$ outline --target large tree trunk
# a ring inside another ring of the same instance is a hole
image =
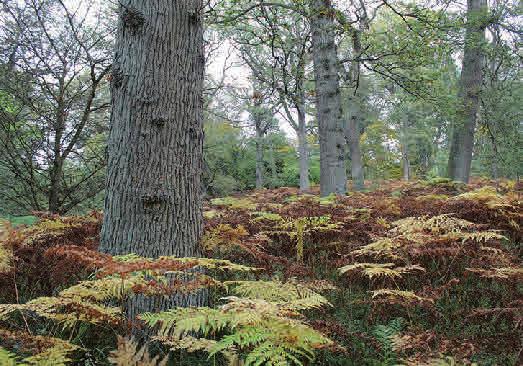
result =
[[[330,0],[311,0],[311,14],[312,48],[316,89],[316,105],[319,130],[320,154],[320,192],[323,197],[332,193],[346,194],[346,178],[344,148],[344,134],[342,122],[341,95],[340,96],[337,52],[335,42],[334,21],[333,23],[334,10]]]
[[[299,165],[300,185],[300,191],[305,192],[310,189],[309,172],[309,154],[308,147],[306,126],[305,105],[304,98],[300,98],[299,106],[297,106],[298,120],[298,129],[297,133],[298,141]]]
[[[467,21],[463,63],[461,75],[459,96],[460,104],[457,113],[456,120],[453,127],[448,166],[448,173],[451,178],[457,181],[468,182],[470,173],[474,141],[474,136],[479,105],[483,74],[484,47],[487,10],[487,0],[467,0]]]
[[[201,15],[201,0],[185,1],[159,0],[131,0],[121,5],[111,83],[112,99],[111,125],[108,141],[108,161],[106,193],[100,251],[112,254],[134,253],[153,258],[165,255],[184,257],[199,255],[198,242],[202,234],[202,204],[201,179],[203,156],[202,99],[204,63]],[[178,298],[136,298],[128,309],[131,316],[139,312],[182,304],[198,304],[202,297]]]
[[[349,117],[346,124],[346,138],[348,142],[351,160],[351,176],[354,190],[359,191],[364,189],[364,178],[363,163],[360,142],[360,127],[364,119],[362,104],[363,104],[363,98],[360,85],[360,63],[359,58],[361,54],[360,30],[354,30],[352,37],[353,43],[353,55],[354,59],[351,63],[351,70],[350,75],[351,81],[354,91],[349,98],[348,103]]]

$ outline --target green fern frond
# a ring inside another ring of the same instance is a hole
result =
[[[252,210],[256,209],[256,203],[246,198],[225,197],[221,198],[215,198],[211,200],[211,205],[218,206],[227,207],[231,209],[239,209]]]
[[[272,302],[283,302],[306,298],[317,294],[310,286],[305,283],[301,283],[294,281],[289,281],[284,283],[279,281],[226,281],[224,283],[230,291],[239,296],[251,299],[261,299]]]
[[[177,308],[167,311],[159,313],[144,313],[138,317],[151,327],[158,327],[158,333],[162,335],[172,335],[179,338],[188,334],[203,334],[205,337],[211,333],[221,331],[227,328],[234,329],[238,324],[254,322],[261,317],[257,313],[244,311],[235,318],[235,314],[222,311],[218,309],[204,307],[198,308]]]
[[[400,333],[403,327],[404,319],[402,318],[395,318],[385,325],[381,324],[374,327],[372,334],[374,337],[380,344],[385,352],[386,353],[391,353],[394,348],[394,339],[397,334]]]
[[[14,366],[17,365],[17,360],[16,355],[12,353],[1,347],[0,348],[0,365],[10,366]]]
[[[299,297],[292,301],[282,302],[270,302],[260,299],[248,299],[231,296],[224,299],[229,302],[218,309],[204,308],[178,308],[160,313],[149,313],[143,314],[139,317],[148,325],[156,328],[163,337],[157,338],[167,340],[168,344],[173,344],[178,348],[198,346],[200,350],[208,350],[210,356],[220,353],[230,357],[238,351],[247,352],[245,364],[260,365],[287,365],[291,364],[302,365],[300,359],[313,359],[315,349],[332,343],[329,339],[297,319],[287,317],[296,315],[296,311],[324,305],[327,300],[319,300],[321,295],[317,295],[304,298]],[[200,339],[196,341],[195,335],[202,335],[207,338],[214,338],[220,334],[224,335],[211,345]],[[192,337],[185,342],[176,340]],[[251,289],[245,291],[250,293]]]
[[[252,213],[256,217],[251,221],[256,222],[265,221],[274,222],[278,222],[283,220],[282,216],[276,213],[261,211],[257,212]]]

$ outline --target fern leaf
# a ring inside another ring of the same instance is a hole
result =
[[[0,348],[0,365],[10,366],[14,366],[17,364],[16,360],[17,362],[16,356],[5,349],[1,347]]]
[[[117,350],[112,351],[108,360],[113,364],[117,366],[163,366],[167,365],[168,357],[160,360],[159,356],[152,358],[147,350],[147,346],[139,347],[138,344],[131,340],[118,336],[118,346]]]

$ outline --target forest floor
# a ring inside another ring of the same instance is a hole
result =
[[[263,190],[208,200],[204,207],[205,232],[201,248],[206,257],[229,261],[246,267],[232,265],[225,261],[212,263],[228,270],[215,278],[207,277],[189,284],[165,287],[162,282],[128,277],[137,271],[181,271],[180,263],[114,258],[97,252],[102,214],[95,212],[83,217],[41,216],[35,225],[11,227],[4,224],[0,252],[0,364],[3,356],[34,364],[60,349],[63,360],[82,365],[109,364],[107,356],[117,345],[116,334],[125,335],[129,331],[116,307],[106,308],[110,296],[107,281],[93,280],[95,273],[120,277],[121,286],[130,292],[157,295],[158,291],[211,288],[209,300],[215,308],[230,300],[229,308],[243,300],[237,314],[249,307],[263,314],[271,303],[278,306],[275,325],[286,321],[304,333],[291,336],[287,327],[283,336],[274,330],[276,342],[289,344],[304,343],[291,349],[296,360],[280,364],[329,365],[515,365],[522,364],[523,300],[522,233],[523,215],[520,186],[513,181],[497,182],[477,180],[468,185],[437,179],[423,182],[386,181],[364,192],[354,192],[345,197],[319,197],[316,190],[302,195],[294,188]],[[230,353],[235,353],[249,365],[249,359],[271,337],[258,335],[246,345],[236,338],[216,339],[222,334],[215,331],[205,347],[191,335],[203,330],[203,325],[183,334],[194,349],[170,341],[165,343],[179,350],[177,365],[216,365],[222,360],[201,355],[219,343],[224,356],[232,364]],[[223,284],[233,284],[243,289],[234,297],[224,298]],[[235,272],[254,267],[248,288]],[[121,355],[113,353],[113,364],[126,364]],[[184,269],[211,263],[201,261],[183,265]],[[158,320],[142,317],[151,325]],[[207,323],[213,313],[206,310]],[[131,278],[129,289],[122,284]],[[266,301],[262,310],[258,300]],[[287,311],[282,315],[284,299]],[[263,328],[256,322],[256,332]]]

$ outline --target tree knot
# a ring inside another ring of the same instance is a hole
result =
[[[145,23],[145,19],[141,12],[137,9],[133,7],[125,7],[122,14],[122,18],[124,26],[125,26],[133,31],[133,33],[140,29],[143,25]]]

